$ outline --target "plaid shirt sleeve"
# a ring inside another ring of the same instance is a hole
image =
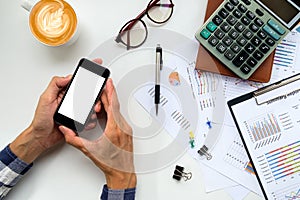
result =
[[[131,188],[123,190],[114,190],[108,189],[107,185],[104,185],[102,191],[102,193],[100,199],[103,200],[134,200],[135,198],[135,196],[136,188]]]
[[[8,193],[17,183],[25,174],[25,173],[29,171],[33,164],[28,164],[18,158],[11,150],[8,144],[0,153],[0,200],[2,200]],[[101,200],[134,200],[135,198],[135,193],[136,189],[135,188],[131,188],[123,190],[112,190],[107,188],[107,185],[104,185],[102,191]]]
[[[28,164],[18,158],[11,150],[8,144],[0,153],[0,200],[2,200],[8,193],[17,183],[25,174],[32,166],[32,164]]]

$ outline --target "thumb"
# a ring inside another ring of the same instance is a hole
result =
[[[68,77],[53,77],[49,84],[48,85],[47,89],[45,90],[43,94],[52,98],[56,98],[59,93],[63,88],[67,86],[71,79],[71,76],[66,76]]]
[[[63,134],[65,138],[65,141],[69,144],[80,150],[85,153],[84,142],[85,139],[78,137],[74,131],[64,126],[59,126],[59,129]]]

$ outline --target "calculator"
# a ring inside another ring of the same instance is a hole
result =
[[[220,5],[196,33],[195,36],[202,46],[217,58],[227,67],[238,76],[243,79],[248,79],[263,62],[268,57],[281,41],[300,21],[300,0],[224,0]]]

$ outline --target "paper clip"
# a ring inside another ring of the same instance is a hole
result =
[[[176,165],[176,167],[174,171],[173,178],[174,179],[178,181],[180,181],[182,177],[184,180],[185,181],[190,180],[192,178],[192,174],[191,172],[185,173],[187,172],[183,172],[184,169],[185,168],[178,165]]]

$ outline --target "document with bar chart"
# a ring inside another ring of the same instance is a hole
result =
[[[300,68],[300,54],[299,56],[300,48],[300,22],[280,43],[276,48],[275,53],[273,65],[273,67],[290,68],[290,69],[299,70]]]
[[[242,139],[257,175],[259,182],[264,194],[267,199],[282,200],[293,200],[300,199],[300,74],[294,76],[273,84],[272,85],[229,101],[228,104]]]

